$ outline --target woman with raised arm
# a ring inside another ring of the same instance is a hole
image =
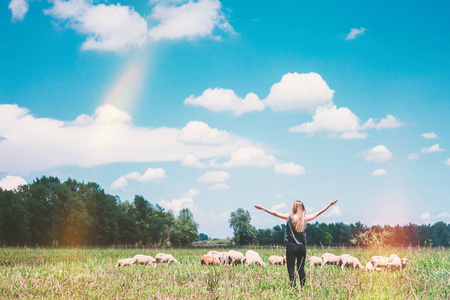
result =
[[[296,282],[295,277],[295,260],[297,260],[297,268],[300,280],[300,283],[302,287],[304,286],[306,277],[304,269],[306,254],[306,223],[316,218],[337,202],[337,200],[332,200],[327,206],[313,214],[306,215],[306,210],[302,201],[294,201],[292,204],[292,214],[284,214],[273,211],[263,207],[262,205],[255,205],[255,208],[262,210],[274,216],[278,217],[287,221],[285,234],[286,250],[286,255],[287,267],[291,284],[291,286],[295,286]]]

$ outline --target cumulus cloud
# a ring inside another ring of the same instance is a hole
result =
[[[216,27],[225,32],[234,33],[233,27],[227,21],[224,14],[221,9],[222,5],[220,1],[216,0],[200,0],[198,1],[157,1],[155,6],[153,7],[150,19],[157,22],[157,25],[149,29],[148,35],[152,40],[190,38],[197,37],[214,37],[213,32]]]
[[[124,190],[128,185],[128,181],[131,180],[142,182],[160,183],[166,179],[167,177],[164,170],[161,168],[150,168],[145,171],[145,173],[141,175],[141,173],[137,172],[133,172],[120,177],[120,178],[113,182],[110,189],[117,190]]]
[[[408,155],[407,158],[409,160],[415,160],[419,158],[419,154],[415,153],[412,153]]]
[[[274,172],[275,174],[280,175],[301,175],[305,174],[305,169],[304,167],[299,165],[292,162],[288,162],[290,163],[280,163],[276,164],[273,166]]]
[[[360,29],[356,28],[351,28],[351,29],[347,36],[346,35],[346,40],[352,40],[361,35],[365,32],[366,28],[362,27]]]
[[[277,204],[275,205],[270,208],[270,210],[277,211],[282,210],[280,209],[284,209],[288,206],[283,202],[279,204]]]
[[[4,178],[0,180],[0,188],[4,190],[14,190],[21,185],[25,185],[27,184],[26,180],[19,176],[13,176],[9,175]]]
[[[386,118],[382,119],[377,123],[376,122],[373,118],[370,118],[363,126],[363,128],[373,128],[377,129],[394,128],[400,127],[405,125],[406,124],[396,119],[393,115],[389,114]]]
[[[323,106],[318,108],[313,116],[313,121],[304,123],[300,125],[289,128],[289,132],[301,132],[310,134],[327,133],[329,137],[339,137],[343,139],[365,138],[367,134],[359,132],[361,130],[360,119],[347,108],[345,107],[337,108],[334,104],[329,106]]]
[[[448,158],[444,163],[449,166],[450,166],[450,158]]]
[[[262,111],[265,107],[264,102],[260,100],[256,94],[252,93],[247,94],[245,98],[243,99],[237,96],[233,90],[217,88],[213,89],[209,88],[202,93],[198,98],[192,95],[184,100],[184,104],[190,106],[200,106],[215,112],[232,112],[234,115],[239,116],[245,113],[256,111]]]
[[[187,153],[189,154],[186,154],[181,163],[182,166],[198,168],[206,168],[207,166],[207,164],[201,162],[198,158],[198,157],[191,153]]]
[[[358,156],[359,156],[363,157],[366,161],[371,162],[378,164],[380,164],[386,162],[390,160],[392,156],[392,152],[391,152],[383,145],[378,145],[374,147],[358,154]]]
[[[110,4],[100,4],[94,5],[91,1],[85,0],[71,0],[67,1],[59,0],[53,0],[53,6],[43,12],[62,22],[67,22],[67,25],[79,33],[86,34],[88,37],[81,47],[82,50],[115,51],[121,52],[126,51],[133,48],[140,47],[146,42],[148,25],[146,20],[130,6],[126,6]]]
[[[225,131],[221,131],[216,128],[210,128],[209,125],[203,122],[195,121],[191,121],[183,128],[177,138],[182,142],[190,144],[223,144],[231,142],[231,134]]]
[[[200,143],[193,144],[180,141],[179,137],[182,130],[168,127],[152,128],[134,126],[130,115],[110,105],[99,106],[93,115],[82,115],[69,122],[46,118],[35,118],[26,108],[22,108],[15,105],[0,105],[0,136],[5,138],[1,141],[0,154],[0,164],[2,171],[9,174],[26,175],[33,171],[43,171],[64,166],[71,166],[88,167],[110,163],[125,162],[143,162],[182,161],[189,153],[200,159],[210,159],[220,157],[228,157],[238,149],[253,146],[245,139],[230,134],[228,139],[223,139],[224,144],[218,144],[218,139],[216,135],[212,135],[201,136]],[[233,165],[236,159],[244,159],[238,155],[229,165]],[[272,161],[276,158],[268,156]],[[208,142],[208,136],[213,140]]]
[[[374,176],[381,176],[386,175],[389,173],[384,169],[377,169],[373,171],[372,174]]]
[[[22,21],[28,11],[28,7],[29,7],[27,0],[11,0],[8,6],[12,13],[12,21]]]
[[[434,132],[430,132],[428,133],[424,133],[420,135],[426,139],[437,139],[438,137]]]
[[[182,209],[187,208],[192,210],[194,206],[194,197],[198,195],[199,191],[195,189],[191,188],[186,192],[182,194],[179,198],[176,198],[170,201],[168,201],[164,199],[159,202],[161,206],[166,208],[166,209],[174,211],[175,214],[178,214]]]
[[[329,104],[331,104],[334,93],[328,86],[319,74],[311,72],[311,73],[300,74],[296,73],[286,73],[279,82],[271,86],[270,92],[266,99],[264,100],[267,105],[275,111],[281,111],[296,110],[309,112],[310,111],[314,111],[317,107]]]
[[[430,219],[431,216],[429,212],[427,211],[428,212],[423,212],[425,213],[421,214],[420,219],[422,220],[426,220]]]
[[[225,183],[220,183],[213,185],[208,188],[211,190],[216,191],[221,190],[225,190],[229,189],[229,186]]]
[[[444,212],[442,213],[438,215],[437,214],[437,218],[450,218],[450,214],[446,213],[448,212]]]
[[[434,144],[436,145],[433,145],[429,147],[423,147],[420,152],[423,153],[428,154],[426,153],[442,152],[446,150],[442,148],[440,148],[439,144]]]
[[[226,181],[230,176],[231,175],[227,172],[223,171],[207,171],[207,172],[200,176],[197,180],[199,182],[219,182]]]
[[[333,205],[331,211],[325,216],[330,217],[337,217],[342,216],[342,212],[341,214],[339,206]]]
[[[219,166],[222,166],[226,168],[243,167],[269,167],[273,165],[277,160],[273,155],[269,155],[265,153],[263,149],[256,147],[241,147],[232,153],[230,160]]]

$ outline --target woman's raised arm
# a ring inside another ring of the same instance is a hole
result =
[[[262,205],[255,205],[254,207],[260,210],[262,210],[272,215],[280,218],[286,220],[288,220],[289,216],[289,214],[284,214],[278,213],[276,212],[263,207]]]
[[[319,211],[317,212],[306,216],[306,221],[308,222],[316,218],[321,214],[327,210],[330,207],[335,204],[338,200],[332,200],[328,205]]]

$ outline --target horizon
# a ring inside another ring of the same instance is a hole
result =
[[[368,226],[379,225],[449,223],[450,135],[450,57],[450,21],[444,13],[450,8],[450,3],[432,2],[392,3],[387,1],[362,3],[298,2],[269,3],[209,0],[188,1],[156,0],[141,2],[131,0],[96,2],[86,0],[50,1],[11,0],[0,7],[0,31],[3,37],[0,64],[0,188],[11,189],[46,175],[98,183],[107,193],[132,202],[135,195],[142,195],[148,202],[173,210],[175,215],[183,208],[191,209],[201,233],[216,237],[233,236],[228,221],[230,213],[240,207],[250,212],[253,225],[258,228],[270,228],[285,222],[252,208],[256,203],[282,213],[289,213],[291,201],[302,200],[309,213],[319,210],[335,198],[339,202],[315,220],[321,223],[362,223]]]

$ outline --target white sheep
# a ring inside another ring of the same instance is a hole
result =
[[[212,256],[218,258],[221,263],[223,264],[227,264],[228,260],[228,252],[227,252],[209,251],[206,255]]]
[[[310,268],[311,267],[317,265],[321,265],[322,263],[322,258],[316,256],[312,256],[308,259],[309,263]]]
[[[365,269],[357,258],[347,254],[343,254],[340,256],[341,262],[341,268],[344,269],[344,267],[351,268],[349,267],[353,267],[353,269],[359,268],[361,269]]]
[[[180,264],[180,262],[179,262],[171,255],[170,254],[158,253],[155,257],[156,263],[160,264],[165,263],[173,263]]]
[[[125,266],[130,266],[135,264],[139,261],[138,260],[137,258],[127,258],[123,259],[120,259],[116,265],[116,267]]]
[[[322,258],[322,262],[321,266],[322,270],[326,264],[331,264],[340,265],[341,261],[340,256],[337,256],[333,254],[329,253],[325,253],[320,257]]]
[[[252,265],[253,264],[257,264],[260,266],[266,266],[266,265],[263,261],[258,253],[252,250],[248,250],[245,255],[244,263],[248,266]]]
[[[234,250],[230,250],[227,254],[228,258],[227,264],[233,266],[237,264],[240,264],[244,262],[245,256],[240,252]]]
[[[280,265],[285,266],[286,264],[286,257],[284,257],[272,255],[272,256],[269,257],[269,263],[272,265]]]
[[[373,262],[368,262],[366,265],[365,269],[367,270],[365,271],[381,271],[382,269],[378,267],[373,267],[375,266],[371,263]]]
[[[151,256],[138,254],[133,257],[139,260],[138,261],[137,263],[147,265],[151,264],[155,264],[156,262],[156,260]]]
[[[402,270],[407,267],[406,266],[409,261],[409,260],[405,258],[401,259],[396,255],[394,254],[390,256],[389,257],[389,261],[387,265],[389,269],[397,269]]]
[[[381,256],[373,256],[370,261],[372,264],[374,268],[381,267],[387,267],[389,260],[387,257]]]

